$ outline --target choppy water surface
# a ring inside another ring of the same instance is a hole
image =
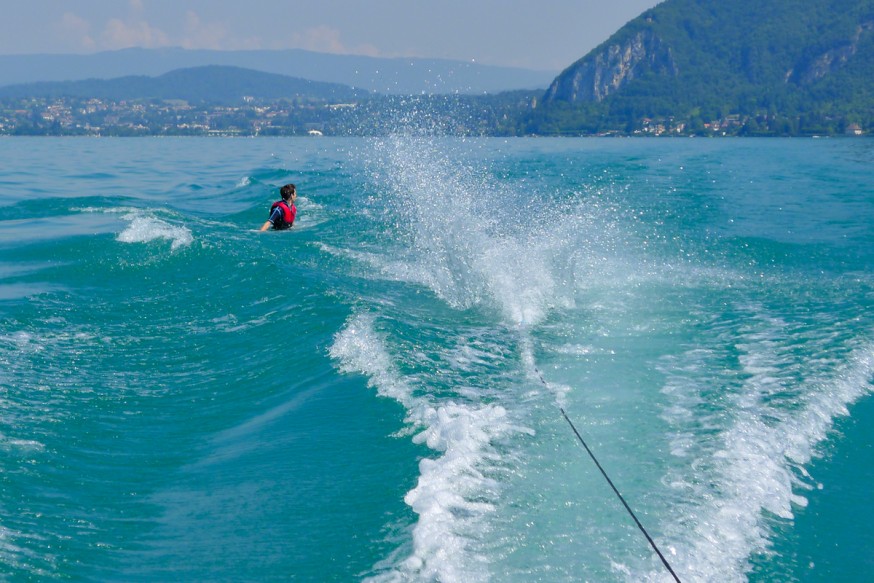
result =
[[[872,408],[869,396],[874,378],[874,143],[869,140],[464,140],[405,134],[379,139],[11,139],[0,141],[4,163],[0,181],[0,569],[8,579],[399,581],[669,581],[670,576],[559,413],[565,411],[683,581],[861,581],[868,568]],[[298,184],[298,223],[287,233],[256,233],[283,182]]]

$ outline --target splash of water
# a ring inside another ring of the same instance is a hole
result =
[[[571,202],[553,205],[538,202],[532,194],[505,180],[500,180],[476,164],[477,148],[483,144],[475,139],[464,142],[472,151],[470,161],[445,153],[441,138],[417,135],[395,135],[375,142],[370,157],[371,173],[393,223],[394,235],[406,245],[403,261],[418,276],[418,280],[451,306],[462,310],[478,305],[489,305],[501,311],[505,325],[524,327],[539,324],[554,308],[572,308],[578,278],[589,272],[593,257],[603,257],[602,247],[609,245],[612,222],[603,211],[584,196],[561,197]]]
[[[412,553],[372,580],[380,582],[399,581],[414,579],[447,581],[488,581],[483,558],[472,548],[471,541],[481,535],[485,517],[495,509],[492,501],[500,487],[489,475],[489,468],[499,458],[492,444],[508,435],[531,432],[512,424],[505,408],[496,404],[473,405],[451,401],[438,404],[431,399],[426,391],[420,391],[394,367],[395,358],[389,352],[371,314],[360,314],[352,317],[337,335],[329,352],[344,372],[364,375],[381,396],[393,398],[407,408],[407,422],[415,433],[414,442],[426,445],[441,455],[420,461],[418,484],[405,497],[405,501],[419,517],[412,534]]]
[[[123,217],[129,224],[117,237],[118,241],[126,243],[145,243],[161,239],[171,240],[171,251],[190,245],[194,241],[191,231],[186,227],[173,225],[161,219],[138,211],[126,213]]]

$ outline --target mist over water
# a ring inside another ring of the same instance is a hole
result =
[[[670,577],[560,415],[563,407],[683,581],[850,580],[834,553],[847,552],[846,565],[872,541],[863,524],[838,524],[816,510],[833,491],[867,492],[863,477],[828,466],[835,452],[851,454],[867,443],[867,431],[847,442],[856,409],[867,403],[874,376],[873,186],[868,171],[871,152],[865,141],[513,140],[442,138],[411,118],[390,137],[370,140],[150,140],[98,142],[28,141],[31,151],[15,150],[16,184],[0,201],[0,388],[0,443],[5,489],[0,500],[0,561],[12,578],[251,580],[496,581],[668,581]],[[299,222],[287,233],[256,233],[281,183],[298,183]],[[835,533],[827,545],[793,534],[818,529]],[[46,229],[42,210],[55,208],[57,228]]]

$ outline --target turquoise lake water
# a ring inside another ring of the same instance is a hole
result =
[[[5,139],[0,142],[0,569],[4,580],[191,581],[673,581],[561,415],[563,408],[682,581],[865,581],[872,569],[874,438],[874,139],[460,139],[410,132],[380,139]],[[291,231],[258,233],[280,185],[298,184],[298,221]]]

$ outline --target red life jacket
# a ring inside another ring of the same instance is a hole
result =
[[[274,210],[279,207],[281,212],[279,221],[274,222],[273,227],[278,230],[290,228],[295,220],[296,210],[293,206],[290,206],[285,200],[281,200],[274,203],[271,207],[271,217]]]

